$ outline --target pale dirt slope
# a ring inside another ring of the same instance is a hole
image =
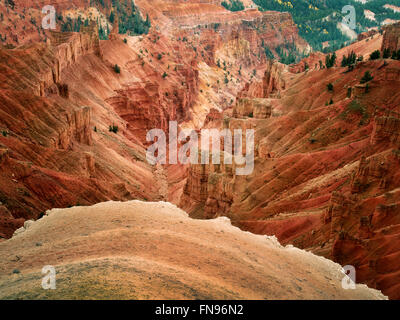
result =
[[[190,299],[383,299],[382,293],[357,284],[357,290],[344,290],[341,286],[342,275],[338,264],[293,247],[281,247],[275,238],[254,235],[231,226],[227,217],[209,221],[189,219],[185,212],[168,203],[147,203],[132,201],[123,203],[117,202],[107,202],[88,207],[76,207],[68,209],[53,209],[44,217],[11,239],[0,243],[0,299],[28,298],[35,299]],[[41,268],[46,265],[55,265],[57,272],[57,290],[46,290],[41,289]]]

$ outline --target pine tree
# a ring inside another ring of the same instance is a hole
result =
[[[370,71],[366,71],[360,82],[362,84],[366,83],[372,80],[373,80],[373,76],[371,75]]]
[[[370,59],[371,60],[376,60],[380,58],[380,54],[381,54],[379,50],[375,50],[372,54],[371,52]]]
[[[389,47],[388,49],[387,47],[385,50],[384,48],[383,55],[383,59],[386,59],[390,57],[391,56],[390,51]]]
[[[335,51],[332,55],[330,54],[329,53],[326,57],[326,66],[328,69],[334,66],[336,62],[337,57]]]

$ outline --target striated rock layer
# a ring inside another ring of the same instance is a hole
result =
[[[207,127],[255,129],[255,165],[253,173],[247,176],[236,176],[223,165],[193,165],[189,170],[188,179],[180,205],[195,218],[213,218],[223,215],[228,216],[237,227],[259,234],[276,235],[282,243],[290,243],[356,268],[358,281],[380,289],[392,299],[400,299],[398,272],[400,268],[399,235],[399,226],[398,222],[400,197],[399,127],[400,97],[398,89],[400,82],[400,62],[392,59],[358,62],[352,69],[336,67],[329,69],[316,67],[304,70],[297,68],[287,68],[276,62],[269,64],[262,81],[249,84],[240,93],[235,106],[220,117],[214,115],[208,119]],[[338,57],[353,51],[366,56],[381,47],[385,34],[365,39],[337,52]],[[255,116],[255,98],[264,99],[271,108],[264,119]],[[375,78],[367,84],[360,85],[360,80],[368,70]],[[333,91],[326,89],[329,83],[333,84]]]
[[[366,34],[350,46],[337,51],[338,60],[333,68],[324,68],[325,55],[315,52],[299,63],[288,67],[274,61],[267,61],[263,47],[267,47],[274,53],[277,46],[293,42],[300,50],[308,50],[289,14],[254,10],[230,12],[214,1],[186,1],[136,0],[141,12],[150,16],[153,25],[148,35],[137,36],[119,35],[115,27],[109,40],[100,41],[96,25],[85,27],[78,33],[45,32],[36,26],[41,18],[40,7],[44,2],[21,1],[12,9],[0,4],[0,12],[10,12],[10,18],[0,23],[0,33],[8,38],[0,50],[0,238],[8,238],[29,219],[39,219],[48,208],[88,205],[108,200],[167,200],[180,205],[195,218],[230,217],[234,225],[254,233],[277,236],[282,243],[291,244],[356,268],[358,280],[381,290],[391,298],[400,299],[399,280],[399,148],[399,97],[400,62],[391,59],[368,61],[367,57],[375,50],[398,50],[399,38],[398,25],[387,27],[382,34]],[[237,163],[149,166],[145,157],[147,131],[156,128],[168,131],[168,121],[179,121],[179,129],[191,127],[197,130],[204,128],[255,130],[254,171],[248,176],[236,176]],[[365,57],[349,68],[340,68],[340,59],[352,51]],[[63,12],[70,8],[70,2],[55,1],[56,8]],[[105,1],[104,7],[96,9],[103,15],[110,15],[110,1]],[[88,2],[73,1],[76,10],[87,9]],[[368,70],[374,80],[361,84],[361,79]],[[236,297],[246,296],[238,291]]]
[[[54,32],[48,44],[42,43],[19,49],[0,49],[1,88],[0,93],[0,147],[2,151],[0,187],[0,197],[2,214],[0,226],[0,237],[11,237],[14,228],[23,224],[24,219],[35,219],[41,216],[46,209],[53,207],[64,207],[95,203],[109,199],[158,199],[158,186],[149,182],[153,177],[153,168],[145,161],[144,147],[139,143],[127,138],[125,134],[117,134],[109,131],[109,125],[116,125],[122,133],[126,130],[126,124],[105,101],[106,96],[111,95],[114,88],[121,88],[122,81],[103,58],[96,28],[86,28],[81,34],[72,33],[62,34]]]
[[[151,143],[146,140],[147,131],[157,128],[168,132],[168,121],[178,121],[180,127],[201,128],[210,110],[222,111],[233,104],[237,94],[250,79],[260,79],[264,71],[265,54],[259,45],[268,38],[271,47],[292,40],[301,45],[307,45],[298,37],[297,29],[289,15],[274,12],[262,13],[255,10],[248,10],[238,13],[231,12],[214,3],[194,3],[162,1],[136,1],[143,15],[149,14],[153,26],[148,35],[136,36],[118,35],[115,29],[108,40],[100,41],[95,22],[82,27],[80,33],[45,30],[32,37],[27,21],[34,19],[39,26],[43,2],[17,1],[14,8],[7,7],[11,15],[20,16],[16,31],[24,26],[27,32],[22,39],[8,43],[17,47],[8,46],[0,49],[1,84],[0,89],[0,148],[2,152],[2,166],[0,184],[1,219],[0,224],[0,238],[7,238],[27,219],[37,219],[48,208],[90,204],[111,199],[126,200],[137,198],[154,200],[163,199],[178,203],[185,183],[186,166],[178,165],[159,167],[150,166],[145,159],[145,148]],[[255,113],[255,117],[266,117],[271,111],[269,104],[261,103]],[[71,2],[55,1],[54,5],[60,14],[65,14],[71,7]],[[88,2],[76,0],[72,6],[83,14],[87,8]],[[96,12],[109,15],[111,1],[105,1],[104,7],[99,6]],[[274,26],[282,25],[281,31]]]
[[[391,52],[400,50],[400,22],[386,26],[383,28],[384,34],[381,50],[382,51],[385,49],[389,49],[390,51]]]

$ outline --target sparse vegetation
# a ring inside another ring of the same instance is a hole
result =
[[[332,54],[328,54],[326,57],[325,65],[328,69],[334,66],[335,66],[337,57],[335,52]]]
[[[392,59],[396,60],[400,60],[400,50],[396,51],[393,51],[391,58]]]
[[[229,83],[229,79],[228,79],[226,74],[225,73],[224,83],[227,84]]]
[[[332,83],[328,83],[327,87],[328,91],[332,92],[334,88],[334,87]]]
[[[361,79],[360,83],[363,84],[368,82],[372,80],[374,79],[372,78],[374,78],[370,72],[371,71],[366,71],[364,75]]]
[[[109,132],[112,132],[116,134],[117,132],[118,134],[118,126],[117,126],[113,124],[114,125],[110,125],[109,128]]]
[[[348,88],[347,91],[347,97],[350,98],[351,98],[352,92],[352,88]]]
[[[286,44],[278,46],[276,49],[276,51],[280,57],[279,61],[282,63],[287,64],[287,65],[299,62],[302,58],[306,57],[306,55],[302,52],[300,52],[294,43],[286,43]]]
[[[136,35],[147,34],[151,26],[150,20],[148,14],[145,20],[143,19],[140,11],[135,5],[133,1],[129,2],[127,1],[121,2],[117,0],[112,1],[115,13],[118,17],[118,28],[120,34],[124,34],[128,33],[131,35]]]
[[[264,48],[265,53],[267,58],[272,60],[276,58],[275,57],[271,50],[266,46],[263,46]]]
[[[392,154],[394,154],[399,157],[400,157],[400,149],[395,149],[391,151],[394,153]]]
[[[370,54],[370,60],[375,60],[379,59],[381,54],[379,50],[376,50]]]
[[[118,74],[121,72],[120,68],[116,63],[114,66],[114,72]]]
[[[271,11],[289,12],[299,29],[299,34],[313,47],[314,51],[332,52],[337,50],[345,45],[349,44],[350,38],[339,30],[337,24],[343,20],[346,15],[341,12],[343,7],[350,4],[355,8],[356,12],[357,21],[355,30],[357,34],[366,30],[367,28],[380,26],[385,19],[389,18],[395,20],[400,20],[400,13],[395,12],[384,7],[385,4],[389,4],[398,5],[398,0],[379,0],[369,1],[362,3],[356,1],[340,0],[326,0],[322,1],[316,0],[298,0],[294,1],[266,0],[253,0],[254,3],[260,6],[260,10]],[[375,20],[369,20],[364,14],[364,10],[369,10],[375,13]]]
[[[383,59],[385,59],[390,58],[391,54],[390,50],[389,48],[385,48],[383,52]]]
[[[341,66],[344,67],[352,65],[354,65],[357,59],[356,53],[353,51],[346,56],[345,54],[342,59]]]
[[[359,124],[359,126],[363,125],[367,123],[370,116],[369,115],[365,106],[361,105],[357,100],[353,100],[347,107],[345,111],[344,111],[338,116],[342,119],[347,119],[348,114],[353,114],[360,115],[361,117]]]
[[[224,1],[220,4],[228,10],[233,11],[240,11],[244,10],[244,6],[243,3],[239,0],[227,0],[229,1]]]

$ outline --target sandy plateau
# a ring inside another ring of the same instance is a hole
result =
[[[147,203],[134,200],[129,202],[107,202],[88,207],[75,207],[67,209],[54,209],[47,212],[46,216],[30,225],[27,229],[0,245],[0,299],[198,299],[385,299],[380,292],[359,284],[355,290],[342,290],[343,275],[339,265],[323,258],[290,246],[282,247],[274,237],[261,236],[242,231],[232,226],[227,218],[204,221],[191,219],[187,214],[173,205],[165,202]],[[56,267],[57,290],[43,290],[41,286],[41,270],[44,265],[52,265]]]

